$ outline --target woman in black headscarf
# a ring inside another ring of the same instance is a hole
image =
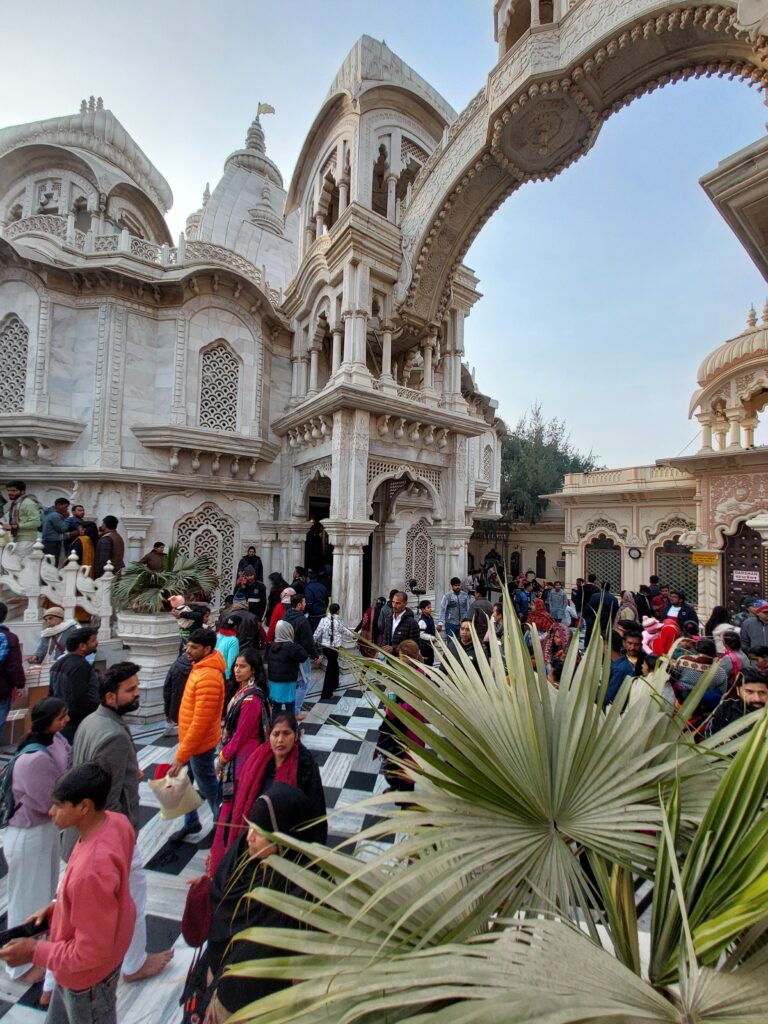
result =
[[[300,891],[270,867],[269,858],[280,849],[258,830],[280,832],[295,838],[307,840],[310,834],[303,828],[314,819],[313,807],[302,790],[284,783],[274,784],[254,802],[251,818],[252,828],[230,847],[215,874],[211,889],[213,916],[208,939],[207,956],[213,990],[205,1020],[207,1024],[220,1024],[232,1014],[258,999],[287,986],[290,982],[225,974],[225,969],[249,961],[279,955],[279,950],[237,937],[246,929],[256,927],[288,927],[295,923],[283,914],[247,897],[254,889],[265,888],[300,895]],[[282,850],[283,855],[299,860],[299,855]]]
[[[281,600],[281,596],[284,589],[290,586],[280,572],[271,572],[268,577],[270,588],[268,593],[267,606],[264,616],[264,620],[267,625],[270,623],[272,613]]]

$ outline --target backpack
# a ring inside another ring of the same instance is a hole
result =
[[[12,785],[12,775],[14,766],[17,760],[26,753],[41,751],[48,752],[48,748],[43,743],[28,743],[22,750],[16,752],[11,758],[0,774],[0,827],[5,827],[21,805],[14,800]]]

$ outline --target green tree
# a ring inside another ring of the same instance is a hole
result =
[[[572,446],[564,422],[554,418],[548,421],[544,419],[540,404],[536,403],[518,422],[502,446],[501,481],[501,511],[506,520],[535,523],[549,503],[539,495],[553,492],[562,486],[565,473],[589,472],[599,468],[597,459],[593,454],[583,455]]]

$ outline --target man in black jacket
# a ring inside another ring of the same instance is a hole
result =
[[[50,694],[64,701],[68,708],[70,719],[68,724],[62,731],[63,736],[72,744],[78,725],[99,706],[99,682],[97,674],[90,663],[86,660],[87,656],[96,652],[98,641],[96,628],[84,627],[72,633],[66,640],[67,654],[52,665],[50,673]]]
[[[397,591],[391,599],[392,607],[392,618],[385,621],[385,630],[381,638],[381,646],[385,652],[397,654],[399,645],[406,639],[413,640],[418,643],[420,636],[418,622],[413,613],[407,606],[408,596],[404,591]]]
[[[164,711],[167,724],[164,735],[174,735],[178,733],[177,725],[179,708],[188,677],[192,669],[192,662],[184,650],[169,668],[164,681],[163,690]]]

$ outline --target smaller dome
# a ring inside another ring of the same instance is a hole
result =
[[[703,389],[725,371],[760,354],[768,355],[768,305],[767,303],[762,316],[762,322],[758,325],[754,307],[750,309],[746,329],[739,335],[727,341],[712,352],[702,361],[697,372],[697,382]]]

